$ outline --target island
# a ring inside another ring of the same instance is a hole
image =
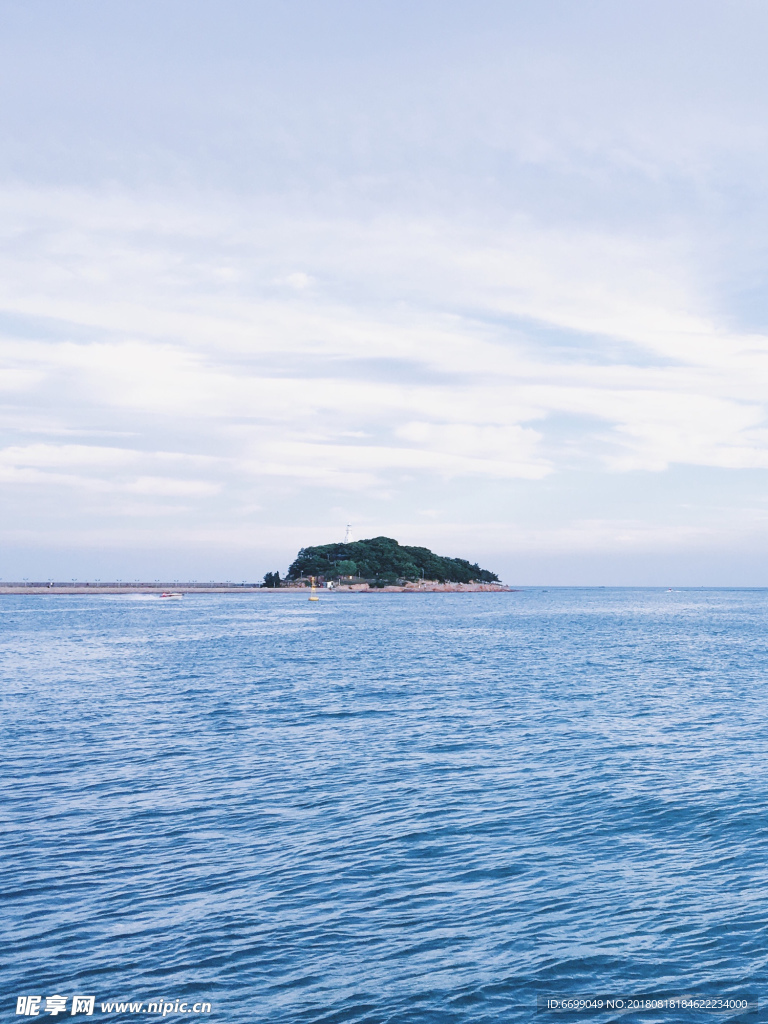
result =
[[[465,559],[437,555],[425,547],[402,545],[393,538],[381,536],[358,541],[347,541],[302,548],[282,579],[277,571],[265,574],[264,586],[268,588],[282,588],[311,585],[313,581],[319,585],[338,589],[373,590],[499,590],[504,589],[497,574]]]
[[[359,541],[347,541],[301,548],[283,579],[278,571],[266,573],[263,582],[167,581],[108,581],[56,580],[0,582],[0,595],[88,596],[139,593],[165,598],[177,598],[184,594],[272,594],[305,589],[314,585],[333,590],[378,593],[386,592],[481,591],[510,592],[512,588],[502,585],[497,574],[465,559],[440,556],[425,547],[402,545],[393,538],[381,536]]]

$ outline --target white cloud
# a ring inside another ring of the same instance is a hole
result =
[[[135,480],[125,485],[125,491],[129,493],[149,495],[166,496],[202,497],[218,494],[222,486],[211,482],[198,480],[183,480],[158,477],[142,476]]]
[[[68,468],[112,469],[135,465],[141,456],[139,452],[126,449],[88,445],[58,445],[37,443],[24,446],[13,446],[0,450],[0,466],[21,468],[28,467],[61,469]]]
[[[192,460],[207,451],[206,479],[172,480],[147,469],[160,447],[141,453],[99,444],[10,446],[0,456],[8,484],[33,481],[30,469],[88,468],[88,485],[181,497],[215,496],[245,479],[282,478],[303,485],[392,493],[393,475],[412,472],[437,478],[540,479],[567,466],[576,452],[611,471],[662,470],[675,463],[721,467],[764,467],[768,461],[763,389],[768,370],[768,343],[761,335],[728,333],[693,310],[700,306],[677,250],[577,232],[542,230],[518,217],[511,235],[486,234],[484,242],[439,221],[422,231],[410,224],[336,225],[359,259],[344,287],[357,279],[369,298],[343,300],[338,288],[316,289],[311,298],[278,298],[267,285],[250,291],[247,268],[265,261],[264,243],[279,244],[279,216],[252,240],[222,212],[188,215],[177,199],[150,210],[128,196],[70,197],[26,190],[17,204],[6,191],[0,205],[46,223],[46,236],[33,253],[35,272],[5,260],[4,308],[18,319],[28,317],[33,340],[10,337],[0,343],[16,390],[26,395],[24,417],[31,406],[56,415],[56,430],[78,431],[86,419],[104,433],[151,430],[161,436],[183,434],[178,449],[161,457]],[[319,280],[339,280],[339,251],[312,252],[316,225],[296,223],[289,235],[304,241]],[[232,275],[202,274],[197,250],[186,254],[191,225],[215,272],[235,230],[242,253]],[[589,418],[593,427],[556,443],[549,437],[548,419],[564,415]],[[392,310],[381,302],[391,289],[403,290],[409,301]],[[104,235],[114,240],[113,256],[103,260]],[[369,274],[377,272],[384,290],[371,293]],[[61,275],[60,252],[67,251],[70,273]],[[290,275],[303,293],[311,277]],[[133,480],[117,478],[130,465]]]

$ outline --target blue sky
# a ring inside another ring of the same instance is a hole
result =
[[[2,578],[253,578],[287,565],[300,545],[338,540],[350,520],[356,537],[384,534],[489,565],[514,584],[763,585],[768,579],[768,182],[768,67],[764,59],[768,7],[756,2],[339,3],[10,1],[0,7],[0,333]]]

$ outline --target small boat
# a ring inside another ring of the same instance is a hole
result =
[[[180,600],[183,598],[183,594],[179,592],[164,592],[160,594],[161,599]]]

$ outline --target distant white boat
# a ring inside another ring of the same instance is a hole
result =
[[[164,592],[160,594],[161,599],[180,600],[183,598],[183,594],[179,592]]]

